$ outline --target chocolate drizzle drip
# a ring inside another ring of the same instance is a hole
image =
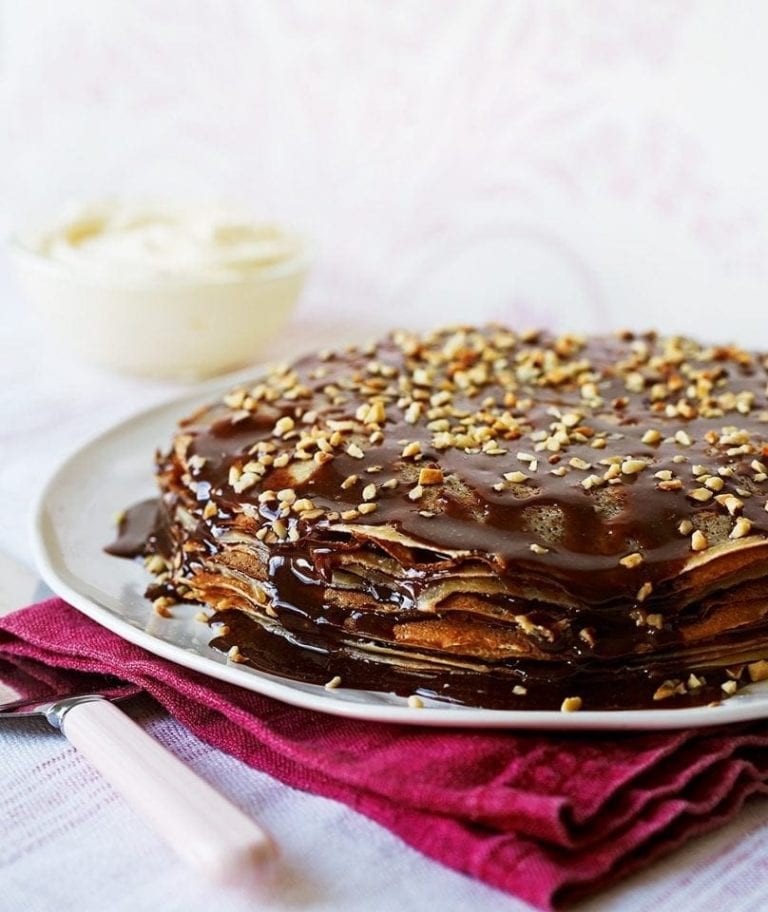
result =
[[[159,553],[165,557],[171,557],[172,547],[164,521],[167,514],[160,509],[159,498],[152,498],[140,502],[128,508],[119,519],[117,540],[105,547],[106,552],[116,557],[131,558],[142,557],[151,553]]]

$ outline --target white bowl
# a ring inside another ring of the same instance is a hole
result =
[[[255,271],[223,276],[190,275],[165,282],[161,277],[129,275],[117,268],[103,274],[91,274],[53,258],[17,236],[9,245],[21,288],[46,330],[65,347],[87,361],[124,372],[166,378],[190,379],[209,376],[249,364],[286,322],[307,278],[310,254],[305,239],[291,234],[296,246],[296,255]]]

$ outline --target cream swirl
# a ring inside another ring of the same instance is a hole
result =
[[[156,204],[128,205],[117,203],[102,203],[77,210],[26,242],[28,246],[40,254],[82,275],[105,276],[119,272],[123,278],[175,281],[239,280],[253,274],[268,271],[299,256],[302,250],[301,239],[269,223],[257,223],[237,211],[215,206],[201,207]]]

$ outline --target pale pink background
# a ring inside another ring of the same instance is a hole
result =
[[[0,173],[0,196],[12,223],[73,198],[113,193],[227,197],[307,228],[320,244],[318,265],[303,305],[305,314],[351,322],[429,324],[441,320],[499,319],[586,329],[651,325],[768,344],[768,321],[763,318],[768,255],[768,129],[765,125],[767,4],[759,0],[499,0],[360,2],[337,0],[131,0],[5,2],[3,23],[2,120],[9,128]]]

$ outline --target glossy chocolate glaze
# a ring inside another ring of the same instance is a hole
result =
[[[439,669],[406,669],[376,661],[335,642],[316,630],[297,633],[289,622],[290,637],[265,629],[239,611],[229,609],[215,614],[211,621],[214,631],[222,626],[228,633],[216,635],[209,645],[226,653],[237,644],[242,662],[258,670],[305,683],[323,685],[338,676],[341,681],[339,687],[393,693],[405,697],[415,694],[424,698],[463,706],[508,710],[558,710],[567,697],[581,695],[584,710],[615,711],[644,708],[683,708],[718,703],[725,697],[720,685],[725,676],[706,669],[687,669],[686,676],[695,671],[702,685],[698,690],[672,695],[660,703],[654,701],[654,694],[662,683],[679,674],[679,664],[661,660],[626,665],[565,662],[545,667],[540,663],[520,661],[503,665],[490,665],[475,671]],[[524,693],[515,693],[515,686],[524,688]]]
[[[697,605],[709,592],[706,582],[687,595],[681,574],[693,555],[690,534],[680,533],[681,521],[705,527],[708,518],[749,521],[749,537],[768,534],[765,480],[754,466],[767,458],[766,358],[730,348],[703,349],[693,343],[658,340],[654,334],[577,341],[537,335],[499,347],[490,328],[461,350],[441,359],[434,354],[447,336],[405,346],[389,338],[372,350],[303,359],[271,383],[281,391],[266,404],[219,403],[181,423],[182,452],[161,457],[162,521],[142,548],[139,530],[116,550],[179,556],[178,578],[192,578],[204,559],[220,552],[223,538],[246,513],[256,530],[281,519],[296,540],[270,535],[263,540],[271,553],[264,588],[283,629],[307,646],[303,649],[226,610],[230,634],[219,642],[238,646],[250,664],[293,678],[342,675],[346,685],[406,692],[430,692],[471,705],[518,707],[522,700],[509,692],[515,682],[528,687],[525,707],[553,706],[576,689],[588,709],[650,705],[656,685],[677,670],[665,657],[681,652],[681,624],[701,615]],[[434,677],[437,687],[380,662],[358,660],[340,646],[345,638],[388,644],[414,613],[419,593],[466,560],[444,552],[464,550],[514,589],[521,579],[540,596],[494,595],[494,601],[548,629],[536,646],[560,662],[506,661],[501,667]],[[345,549],[384,549],[407,569],[393,586],[366,585],[369,597],[387,610],[358,611],[329,604],[323,595],[339,555]],[[294,458],[303,416],[310,411],[316,427],[333,428],[333,422],[358,422],[305,481],[296,481],[291,465],[269,469],[253,486],[237,493],[230,479],[265,444]],[[427,397],[450,391],[450,425],[491,432],[492,451],[438,443],[439,432],[426,422],[442,408]],[[766,557],[756,553],[713,581],[714,590],[743,587],[768,575]],[[387,525],[424,544],[423,552],[349,533],[349,527]],[[319,516],[282,515],[280,502],[259,495],[287,488],[312,502]],[[439,467],[446,481],[415,501],[408,496],[422,467]],[[358,508],[367,484],[376,483],[375,513],[353,517],[343,532],[335,530],[340,514]],[[426,415],[413,423],[400,401],[403,376],[411,379],[409,394],[423,390]],[[554,510],[559,518],[557,540],[541,543],[531,511]],[[197,523],[184,531],[185,551],[173,537],[174,511],[180,502]],[[715,684],[667,700],[662,704],[709,702],[719,692]],[[633,459],[648,462],[643,470],[605,481],[611,457],[628,467]],[[363,428],[358,407],[380,397],[385,417]],[[753,642],[761,623],[745,626],[732,639]],[[280,416],[296,421],[296,433],[275,434]],[[715,497],[736,496],[741,504],[733,516]],[[480,368],[479,382],[462,387],[456,378]],[[420,445],[419,461],[401,456],[407,443]],[[503,473],[524,471],[526,481],[504,484]],[[708,481],[713,486],[708,501],[691,499]],[[642,555],[636,567],[619,563],[626,554]],[[360,443],[362,458],[347,452],[349,440]],[[210,501],[217,509],[208,521],[201,513]],[[124,532],[140,525],[138,516],[130,516]],[[425,366],[433,370],[428,383],[417,374]],[[647,615],[664,617],[659,625],[643,623]],[[592,488],[583,484],[592,474],[603,480]],[[535,471],[518,453],[538,460]],[[566,441],[550,446],[558,432]],[[352,474],[361,480],[343,488]]]
[[[299,608],[300,597],[276,604],[283,632],[266,628],[238,610],[217,611],[209,621],[214,633],[210,646],[226,653],[235,645],[240,650],[241,661],[261,671],[321,686],[338,675],[342,687],[388,692],[406,697],[414,693],[425,698],[462,705],[499,709],[557,709],[568,696],[578,694],[586,696],[585,709],[608,710],[656,706],[652,696],[662,682],[674,676],[679,669],[677,662],[658,655],[650,661],[644,656],[640,662],[605,661],[565,662],[544,667],[541,663],[521,661],[497,665],[487,664],[480,670],[425,668],[418,670],[401,668],[366,657],[348,646],[332,640],[316,625],[316,615],[304,596],[304,611]],[[136,557],[144,553],[142,543],[168,541],[157,533],[163,515],[158,498],[142,502],[126,512],[120,523],[120,535],[107,552],[122,557]],[[695,692],[674,694],[663,703],[664,708],[682,708],[718,702],[724,696],[719,684],[723,675],[712,675],[710,669],[690,669],[698,674],[704,685]],[[359,615],[357,628],[344,627],[330,606],[325,606],[326,622],[347,633],[352,631],[383,642],[390,634],[396,615],[386,625],[379,616]],[[173,593],[173,588],[153,583],[147,590],[150,598]],[[291,593],[291,574],[276,589]],[[731,637],[736,649],[743,637]],[[515,694],[515,686],[525,688],[525,693]]]
[[[170,548],[162,533],[162,523],[164,512],[159,509],[160,503],[158,498],[152,498],[136,503],[125,510],[118,522],[118,538],[104,548],[106,552],[116,557],[131,558],[141,557],[157,551],[166,555],[170,554]]]

